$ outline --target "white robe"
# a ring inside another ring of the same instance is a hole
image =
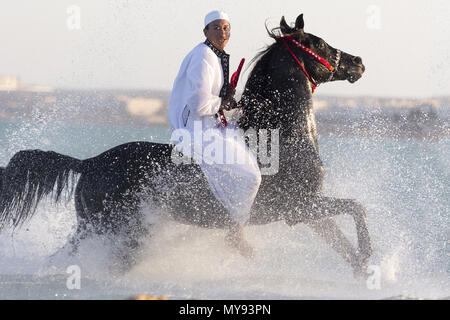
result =
[[[223,72],[219,57],[204,43],[199,43],[184,59],[174,83],[169,103],[169,121],[172,127],[172,141],[178,150],[191,157],[198,163],[206,177],[213,193],[229,212],[233,220],[241,224],[248,220],[250,211],[261,181],[261,175],[256,158],[249,150],[246,145],[242,133],[230,122],[226,128],[222,128],[215,116],[219,109],[222,100],[219,96],[223,83]],[[192,139],[180,143],[178,134],[180,129]]]

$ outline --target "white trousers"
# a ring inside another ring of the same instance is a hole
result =
[[[225,128],[213,126],[203,130],[200,122],[197,126],[195,125],[189,129],[184,129],[182,141],[181,143],[176,143],[176,149],[181,152],[186,156],[191,157],[201,167],[202,171],[206,177],[213,193],[229,212],[233,220],[239,224],[243,224],[249,219],[251,207],[258,191],[261,181],[261,173],[256,158],[246,145],[242,131],[230,125]]]

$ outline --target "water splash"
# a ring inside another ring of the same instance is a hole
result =
[[[361,299],[400,297],[440,298],[449,296],[448,222],[450,205],[446,196],[449,176],[445,150],[449,150],[450,141],[444,139],[426,144],[417,141],[380,138],[363,138],[333,137],[320,139],[321,155],[325,165],[325,195],[359,199],[368,209],[368,227],[374,242],[375,252],[369,263],[381,269],[381,289],[371,291],[365,282],[354,280],[350,266],[305,225],[290,227],[281,222],[263,226],[248,227],[246,231],[248,240],[258,252],[259,258],[253,261],[244,259],[224,244],[224,231],[202,229],[157,219],[150,211],[148,222],[155,224],[142,250],[141,261],[125,274],[115,273],[110,254],[108,239],[88,239],[80,248],[81,256],[70,257],[66,245],[74,231],[76,220],[73,202],[55,207],[49,203],[43,203],[29,223],[21,230],[3,232],[0,236],[0,276],[4,285],[0,290],[0,297],[37,297],[60,298],[123,298],[142,292],[176,298],[244,299],[248,298],[285,299],[312,298],[356,298]],[[82,273],[81,290],[72,292],[66,288],[67,268],[71,265],[79,265]],[[350,217],[340,216],[335,219],[351,242],[356,243],[354,225]],[[23,130],[10,143],[16,145],[9,152],[23,145],[33,145],[36,133],[22,136]],[[66,137],[59,137],[71,146],[77,144]],[[48,149],[52,148],[55,141],[48,138]],[[95,137],[95,131],[83,133]],[[82,156],[85,150],[73,150]],[[114,136],[108,143],[114,144]],[[97,149],[104,148],[102,142]],[[42,128],[49,126],[43,122]]]

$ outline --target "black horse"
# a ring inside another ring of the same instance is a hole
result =
[[[326,197],[321,194],[324,170],[320,159],[312,105],[311,80],[317,84],[329,81],[346,80],[353,83],[362,76],[364,69],[361,58],[337,50],[318,37],[304,32],[303,14],[296,19],[295,27],[289,27],[283,16],[280,27],[268,32],[275,42],[257,57],[239,104],[243,113],[238,123],[243,130],[254,129],[279,130],[279,169],[276,174],[263,176],[260,188],[251,211],[250,224],[255,225],[284,220],[290,225],[306,223],[325,239],[357,272],[362,273],[372,250],[369,235],[365,220],[365,208],[355,200]],[[75,190],[75,205],[77,216],[77,229],[70,243],[75,249],[80,240],[93,235],[108,234],[113,236],[112,243],[120,257],[127,263],[133,262],[133,257],[148,230],[141,207],[149,203],[155,208],[161,209],[176,221],[207,228],[227,228],[232,223],[228,212],[213,195],[199,166],[195,164],[179,164],[175,159],[178,155],[172,145],[146,142],[131,142],[113,148],[95,157],[84,160],[79,160],[50,151],[32,150],[21,151],[15,154],[3,172],[0,200],[0,227],[19,227],[32,216],[40,200],[47,195],[53,195],[56,202],[60,199],[63,190]],[[354,218],[358,241],[358,249],[354,248],[330,217],[341,214],[348,214]],[[308,54],[290,43],[289,48],[299,61],[296,61],[283,41],[287,34],[328,61],[335,68],[331,72]],[[298,62],[302,63],[309,76],[300,68]]]

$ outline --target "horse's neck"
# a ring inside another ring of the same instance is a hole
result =
[[[280,108],[289,109],[283,116],[283,120],[281,122],[281,127],[284,132],[292,136],[297,136],[306,134],[307,128],[308,128],[307,123],[310,117],[312,109],[312,100],[302,97],[295,101],[290,102],[289,105],[285,104],[281,104]]]
[[[258,131],[260,129],[279,129],[280,147],[293,150],[304,147],[306,143],[318,150],[315,118],[313,112],[313,107],[310,81],[301,72],[298,77],[288,79],[279,75],[272,74],[253,76],[249,79],[240,102],[244,110],[244,129],[252,128]]]
[[[301,144],[310,143],[316,148],[318,148],[317,143],[317,137],[316,124],[312,106],[312,97],[298,98],[298,102],[295,106],[295,111],[291,116],[287,116],[281,127],[280,140],[281,145],[291,148]]]

